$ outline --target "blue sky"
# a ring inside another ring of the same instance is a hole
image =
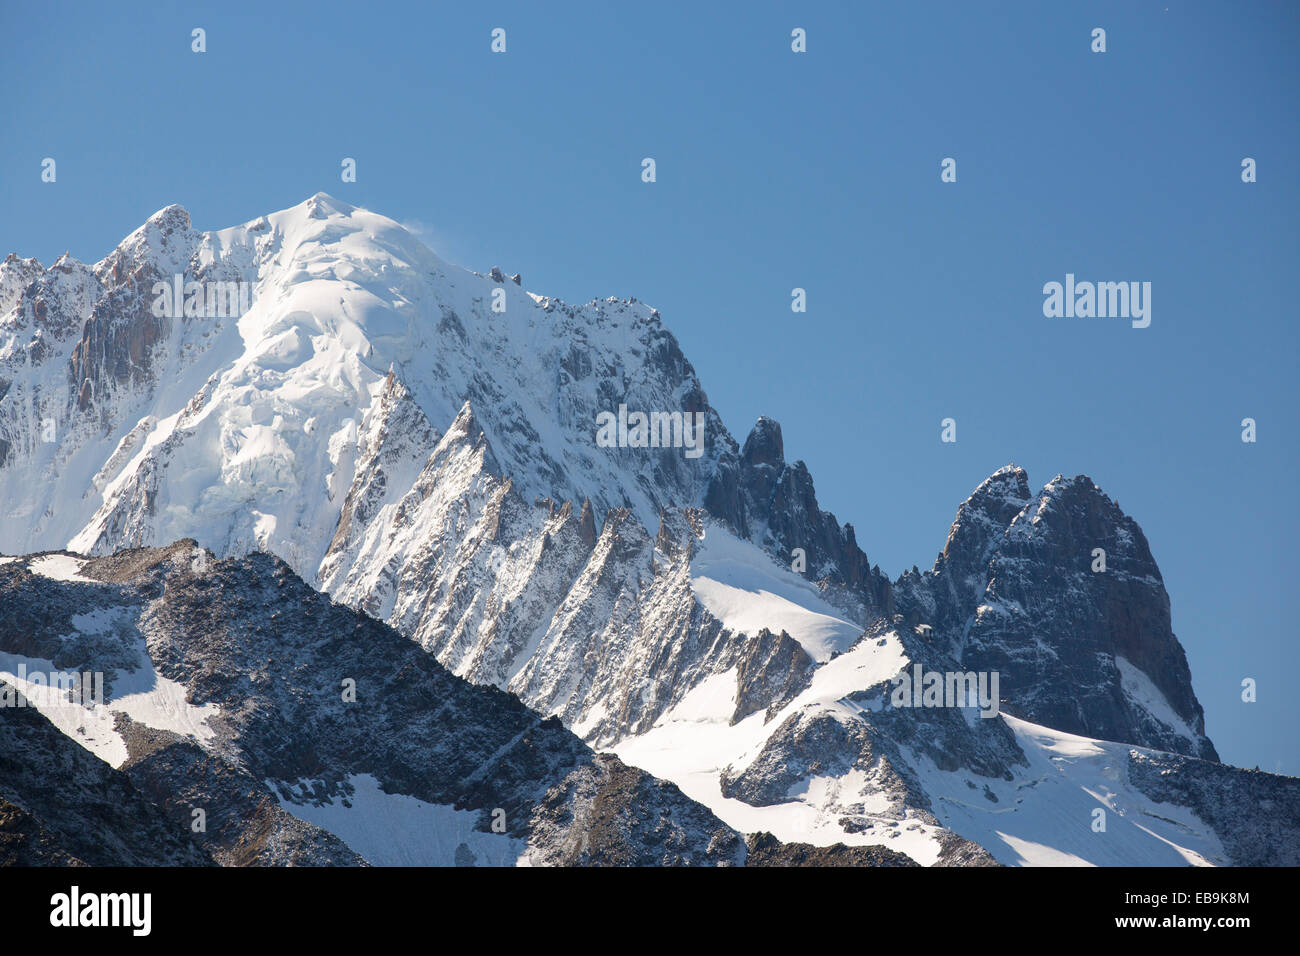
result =
[[[1300,775],[1297,442],[1296,301],[1300,7],[1279,2],[1130,3],[674,4],[218,3],[161,11],[142,4],[0,7],[0,82],[9,93],[0,120],[0,253],[97,260],[158,207],[180,202],[202,230],[235,225],[323,190],[416,227],[443,257],[471,268],[522,271],[527,288],[575,301],[631,295],[660,308],[730,428],[741,441],[760,413],[782,422],[788,458],[808,461],[822,505],[853,524],[868,556],[891,574],[933,562],[958,504],[989,472],[1014,459],[1038,487],[1057,473],[1090,475],[1143,526],[1164,576],[1210,734],[1226,761]],[[1153,323],[1043,317],[1042,285],[1070,272],[1082,279],[1151,281]],[[1259,702],[1240,702],[1241,678],[1258,680]],[[357,159],[357,183],[340,183],[341,158]],[[807,30],[808,53],[790,52],[791,28]],[[942,418],[957,419],[957,443],[939,442]],[[1258,183],[1241,183],[1242,157],[1258,161]],[[807,314],[789,311],[793,287],[807,289]],[[507,53],[489,52],[492,28],[506,28]],[[942,158],[957,159],[957,183],[940,183]],[[1258,443],[1239,440],[1245,416],[1258,420]],[[207,53],[190,52],[192,28],[207,30]],[[1107,30],[1107,53],[1090,52],[1092,28]],[[57,183],[39,180],[45,156],[57,159]],[[641,159],[656,159],[657,183],[641,182]]]

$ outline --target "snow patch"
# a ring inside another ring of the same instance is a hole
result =
[[[31,559],[27,566],[31,572],[54,580],[89,583],[102,583],[83,576],[79,573],[85,565],[85,560],[66,554],[51,554]]]
[[[474,829],[481,815],[478,811],[457,810],[453,806],[427,803],[409,796],[384,792],[378,780],[368,773],[346,777],[346,788],[352,792],[325,799],[319,806],[311,801],[312,781],[299,780],[296,784],[267,780],[283,809],[298,818],[330,832],[374,866],[454,866],[471,859],[476,866],[515,866],[527,849],[525,842],[509,836]]]
[[[0,679],[12,685],[23,694],[29,707],[36,710],[61,732],[97,757],[114,767],[120,767],[129,756],[125,742],[116,729],[114,716],[107,706],[85,707],[55,693],[49,687],[25,678],[35,674],[48,675],[65,673],[51,661],[0,651]]]
[[[928,758],[908,755],[933,803],[935,814],[948,828],[986,848],[1001,864],[1029,866],[1188,866],[1226,865],[1230,863],[1216,834],[1188,808],[1153,801],[1128,782],[1127,767],[1131,746],[1071,735],[1002,714],[1029,761],[1029,768],[1018,768],[1012,781],[982,777],[969,771],[941,772]],[[1094,810],[1105,810],[1106,832],[1093,832]]]
[[[731,630],[755,637],[764,627],[777,635],[783,630],[800,643],[812,658],[820,663],[851,646],[863,632],[862,627],[843,618],[843,613],[822,599],[814,585],[777,565],[767,553],[750,542],[742,540],[711,523],[691,562],[691,585],[696,597],[705,608]]]
[[[209,721],[220,715],[220,707],[212,702],[201,706],[188,702],[186,687],[159,674],[151,663],[143,637],[136,636],[139,663],[134,671],[119,669],[103,675],[104,701],[93,701],[96,685],[93,675],[84,698],[50,692],[48,686],[51,676],[81,672],[58,667],[50,660],[0,652],[0,676],[23,693],[29,703],[69,738],[114,767],[120,767],[129,757],[125,741],[116,729],[116,717],[120,713],[145,726],[194,739],[201,747],[212,743],[216,734]],[[103,635],[134,626],[131,607],[99,607],[71,618],[76,634]],[[44,685],[29,678],[33,675],[43,675]]]
[[[1172,707],[1165,696],[1155,685],[1146,673],[1121,656],[1116,656],[1115,661],[1121,677],[1121,688],[1131,703],[1191,742],[1195,748],[1200,738],[1181,716]]]

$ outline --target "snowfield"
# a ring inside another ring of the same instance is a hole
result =
[[[905,750],[943,826],[985,847],[1002,864],[1030,866],[1145,866],[1224,865],[1230,862],[1213,830],[1186,808],[1155,802],[1127,782],[1127,760],[1131,746],[1069,735],[1001,714],[1031,763],[1010,781],[938,769],[929,758]],[[743,832],[766,830],[784,841],[815,844],[881,845],[904,853],[926,866],[933,864],[940,853],[938,828],[894,814],[858,769],[838,776],[812,776],[782,804],[760,808],[722,795],[719,778],[724,770],[746,768],[786,717],[803,710],[829,710],[849,722],[864,708],[844,698],[892,678],[910,664],[896,639],[882,647],[867,641],[818,668],[811,686],[768,722],[761,711],[731,726],[736,687],[734,672],[707,679],[646,733],[626,738],[611,749],[624,761],[677,784],[689,796],[707,806],[731,826]],[[828,807],[860,804],[868,815],[881,815],[870,832],[845,832]],[[1106,832],[1093,832],[1094,809],[1106,811]]]
[[[1013,781],[981,780],[997,798],[996,803],[966,788],[959,775],[943,773],[923,759],[916,761],[943,824],[986,847],[1003,864],[1041,866],[1204,866],[1230,863],[1215,832],[1186,808],[1152,801],[1128,782],[1126,766],[1131,746],[1075,736],[1002,715],[1030,760],[1030,767]],[[1093,831],[1097,809],[1105,810],[1105,832]]]
[[[180,206],[161,210],[93,268],[69,260],[84,282],[106,281],[118,262],[155,269],[163,276],[200,273],[252,284],[252,306],[243,316],[178,318],[152,354],[149,382],[100,388],[93,423],[46,383],[49,369],[68,365],[77,337],[62,339],[44,365],[24,364],[18,351],[28,331],[11,315],[12,334],[0,323],[0,361],[12,356],[8,433],[29,459],[29,467],[0,469],[0,539],[13,554],[63,548],[93,554],[191,537],[221,556],[263,550],[279,554],[307,580],[315,581],[354,475],[358,431],[391,369],[397,373],[435,428],[446,429],[469,398],[503,468],[525,496],[546,495],[579,502],[589,496],[598,513],[627,505],[649,526],[663,507],[698,502],[718,455],[735,445],[713,412],[707,414],[708,454],[685,460],[679,450],[596,449],[596,415],[610,404],[599,383],[613,376],[622,383],[630,408],[677,409],[700,388],[683,362],[676,382],[646,371],[660,352],[676,348],[653,308],[613,298],[575,307],[446,263],[396,222],[321,193],[289,209],[217,232],[197,232]],[[48,418],[58,423],[56,443],[43,442],[33,424]],[[70,298],[68,323],[79,323],[85,303]],[[504,293],[505,312],[490,308],[493,291]]]
[[[705,608],[731,630],[753,636],[765,627],[775,633],[785,631],[803,646],[812,659],[820,663],[852,646],[862,632],[862,626],[843,619],[843,612],[826,603],[811,582],[777,565],[762,549],[715,526],[710,526],[691,564],[691,585],[695,596]]]
[[[444,805],[430,804],[405,795],[385,793],[373,775],[349,775],[339,793],[315,801],[312,781],[265,781],[277,795],[281,807],[298,818],[334,834],[369,863],[376,866],[511,866],[519,864],[527,849],[526,842],[501,834],[485,833],[474,828],[479,814]]]

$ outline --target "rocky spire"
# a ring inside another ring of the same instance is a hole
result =
[[[1056,477],[1014,515],[1001,535],[995,528],[1024,493],[1023,471],[1003,469],[983,484],[961,509],[935,570],[916,588],[927,592],[939,626],[946,626],[965,667],[1000,672],[1004,711],[1059,730],[1217,760],[1216,751],[1204,732],[1203,711],[1193,692],[1187,658],[1172,630],[1169,596],[1141,528],[1087,476]],[[909,608],[917,612],[924,601],[910,601]],[[982,576],[978,597],[970,597]]]
[[[579,535],[589,548],[594,547],[598,534],[595,524],[594,513],[589,498],[584,498],[579,517]]]

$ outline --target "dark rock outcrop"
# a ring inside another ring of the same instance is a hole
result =
[[[1185,756],[1129,751],[1128,780],[1154,800],[1191,808],[1200,819],[1212,826],[1235,865],[1300,867],[1300,778],[1243,769]]]
[[[852,525],[840,526],[834,515],[819,508],[810,472],[802,461],[786,464],[780,424],[770,418],[760,417],[736,458],[722,458],[703,499],[707,511],[733,528],[740,536],[754,540],[788,566],[795,548],[804,551],[807,577],[847,591],[868,618],[893,613],[893,602],[889,580],[871,565],[857,543]]]
[[[800,843],[782,843],[769,833],[763,832],[748,836],[746,843],[748,848],[747,866],[778,867],[916,867],[920,865],[904,854],[878,845],[850,846],[839,844],[828,846],[816,846]]]
[[[974,671],[999,671],[1005,712],[1061,731],[1218,760],[1213,745],[1205,735],[1203,711],[1193,691],[1186,656],[1172,629],[1169,598],[1142,529],[1086,476],[1053,479],[1038,495],[1029,495],[1025,471],[1009,465],[986,480],[960,508],[945,547],[930,571],[905,573],[895,585],[896,603],[906,625],[931,624],[933,642]]]
[[[55,727],[12,686],[0,680],[0,687],[17,705],[0,707],[0,865],[187,866],[213,865],[212,859],[191,835],[187,826],[171,820],[136,787],[128,775],[101,761]]]
[[[149,836],[164,847],[158,828],[181,834],[193,806],[205,809],[211,826],[195,839],[221,863],[330,864],[360,861],[336,839],[292,815],[292,803],[347,800],[351,778],[368,774],[387,792],[478,814],[478,828],[487,835],[498,817],[507,823],[500,840],[513,839],[543,860],[587,864],[740,864],[744,853],[741,837],[669,784],[592,752],[554,718],[543,719],[501,689],[467,684],[394,630],[315,592],[278,559],[261,553],[195,566],[193,541],[158,549],[139,549],[85,562],[81,573],[101,584],[57,580],[31,573],[22,561],[0,565],[0,621],[19,619],[21,607],[43,635],[77,630],[71,616],[110,607],[131,625],[82,645],[72,669],[100,670],[112,644],[143,641],[150,662],[160,675],[184,686],[189,705],[221,709],[206,720],[214,738],[203,741],[118,723],[129,752],[124,774],[111,768],[50,727],[62,748],[59,766],[32,765],[27,747],[0,740],[0,779],[43,780],[53,799],[70,779],[115,781],[129,804],[129,777],[150,799],[156,825]],[[0,713],[0,735],[18,725],[10,713],[44,721],[29,710]],[[13,651],[20,636],[8,627],[0,629],[0,650]],[[10,803],[28,807],[27,791],[0,793]],[[590,849],[569,859],[562,849],[578,841]],[[103,835],[82,819],[89,842]],[[88,860],[80,843],[68,852]]]
[[[959,655],[966,625],[975,611],[988,584],[988,564],[1010,524],[1031,499],[1027,473],[1013,464],[999,470],[983,482],[959,508],[944,547],[931,570],[924,575],[914,570],[905,572],[894,587],[896,610],[901,613],[907,626],[930,625],[939,644],[950,653]]]
[[[733,724],[760,710],[766,709],[768,720],[809,685],[815,663],[802,646],[784,631],[777,635],[764,628],[751,640],[743,644],[737,667],[736,709],[732,717]]]

